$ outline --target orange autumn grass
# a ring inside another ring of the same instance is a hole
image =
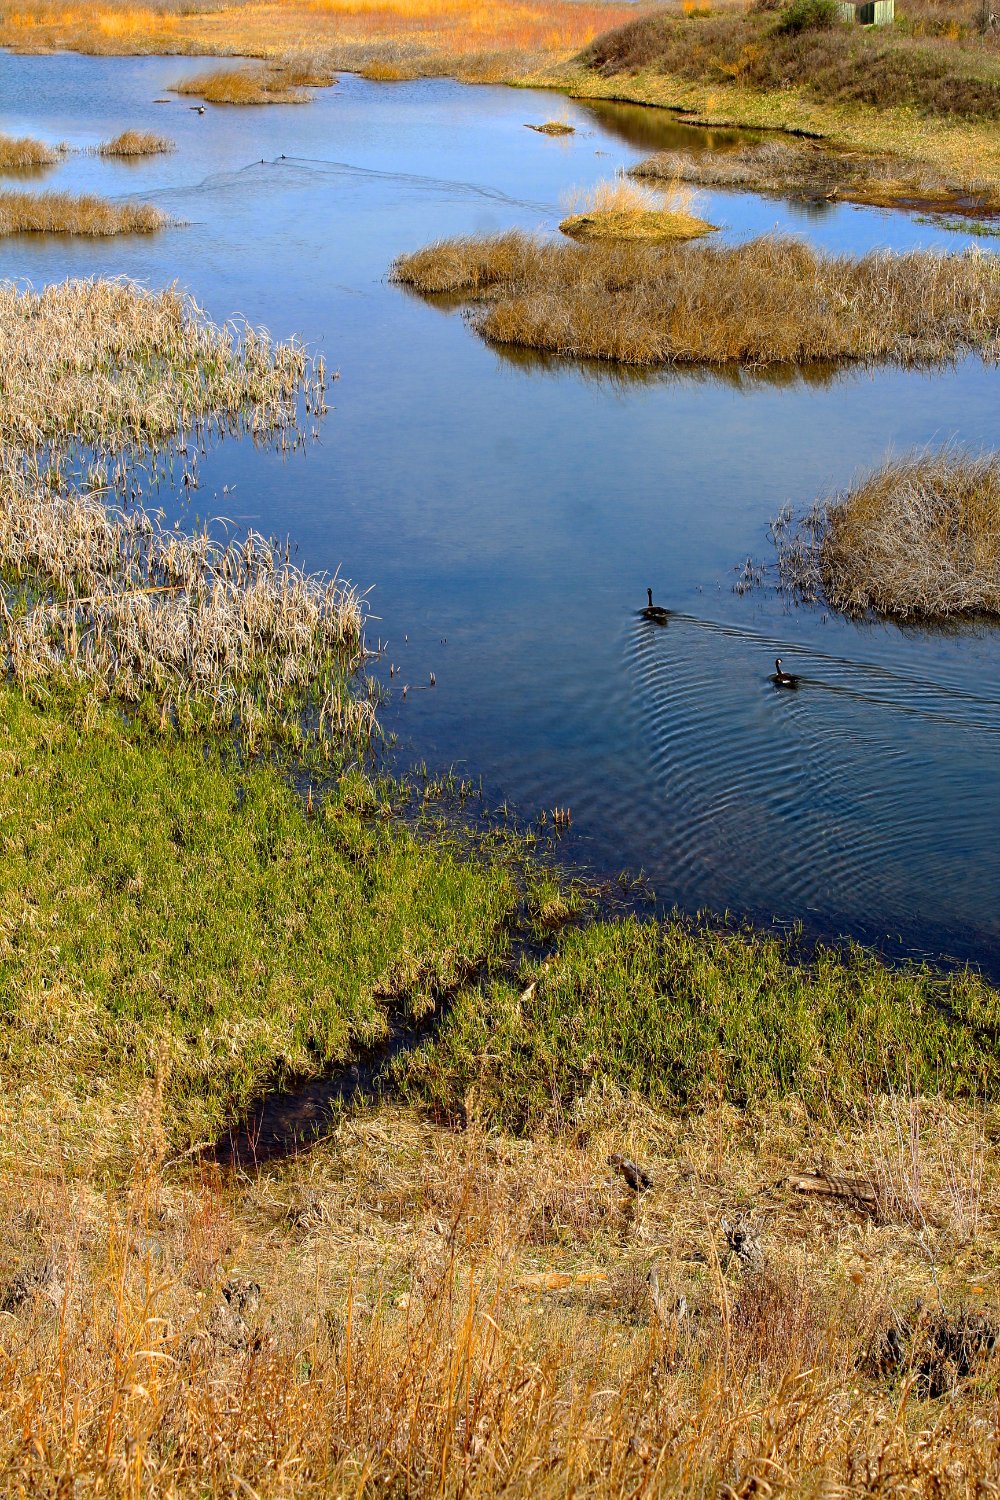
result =
[[[69,47],[88,53],[143,53],[236,54],[282,59],[305,51],[332,66],[373,72],[373,76],[414,76],[431,71],[451,71],[468,78],[512,77],[572,56],[604,31],[636,15],[634,5],[586,0],[502,0],[491,6],[483,0],[290,0],[285,5],[255,0],[243,4],[207,3],[195,13],[179,0],[139,6],[107,0],[97,6],[40,0],[20,0],[0,6],[0,45],[33,52]]]

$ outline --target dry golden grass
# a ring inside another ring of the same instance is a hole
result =
[[[961,616],[1000,616],[1000,457],[975,458],[948,450],[888,462],[845,495],[817,508],[793,527],[786,516],[774,527],[783,585],[805,598],[823,597],[832,607],[852,615],[871,613],[907,620],[942,621]]]
[[[762,1116],[718,1110],[676,1121],[614,1100],[595,1101],[566,1136],[515,1141],[471,1128],[452,1134],[392,1108],[353,1116],[328,1141],[292,1163],[242,1177],[163,1163],[156,1091],[150,1090],[132,1179],[112,1191],[64,1174],[46,1126],[17,1143],[17,1164],[1,1181],[0,1472],[10,1493],[293,1497],[356,1495],[552,1497],[860,1496],[946,1500],[992,1495],[1000,1462],[996,1425],[997,1357],[968,1337],[968,1359],[948,1348],[940,1329],[988,1329],[997,1317],[995,1235],[1000,1207],[992,1114],[899,1100],[875,1104],[847,1138],[789,1108]],[[792,1190],[788,1175],[814,1168],[869,1172],[899,1189],[872,1208]],[[633,1194],[606,1161],[622,1151],[652,1171],[652,1190]]]
[[[169,139],[151,132],[128,129],[110,140],[101,144],[96,150],[101,156],[129,158],[168,153],[174,149],[174,143]]]
[[[573,238],[587,240],[635,240],[657,242],[683,241],[698,238],[712,232],[716,227],[691,212],[692,194],[674,183],[664,188],[660,195],[642,188],[622,177],[599,183],[589,190],[571,195],[569,205],[574,211],[558,225],[562,232]]]
[[[201,74],[179,82],[173,86],[174,91],[183,95],[194,95],[214,104],[247,105],[306,103],[311,97],[310,88],[328,86],[335,81],[332,72],[314,64],[302,63],[276,66],[227,68]]]
[[[566,61],[603,31],[634,13],[630,5],[589,0],[502,0],[495,6],[479,0],[252,0],[242,4],[137,5],[125,0],[106,0],[95,7],[54,0],[17,0],[0,6],[0,43],[24,50],[46,50],[67,46],[96,53],[173,53],[240,54],[280,60],[307,55],[332,68],[361,71],[373,77],[398,78],[452,71],[478,80],[514,79],[553,61]]]
[[[152,695],[170,720],[185,718],[194,704],[223,724],[238,721],[251,742],[267,723],[326,677],[329,664],[356,666],[362,651],[361,602],[338,580],[308,576],[290,563],[288,551],[255,534],[230,544],[165,528],[161,517],[141,506],[142,482],[128,460],[146,447],[161,448],[183,433],[202,443],[215,430],[279,436],[284,447],[299,443],[298,401],[323,411],[325,372],[295,343],[275,344],[262,332],[214,326],[193,302],[173,291],[152,294],[126,282],[69,282],[36,293],[8,284],[0,287],[0,360],[10,380],[10,395],[0,412],[0,572],[11,584],[8,599],[0,587],[0,638],[6,668],[21,684],[65,678],[133,703]],[[70,439],[87,443],[95,458],[107,458],[102,489],[92,468],[89,488],[76,487],[61,450]],[[319,706],[319,726],[342,727],[352,711],[338,679]],[[356,706],[367,735],[373,730],[371,703]],[[120,511],[105,502],[116,493],[130,502]],[[185,458],[183,485],[195,482]]]
[[[486,304],[474,322],[488,340],[558,354],[635,364],[760,365],[842,360],[920,365],[950,359],[972,349],[993,360],[1000,354],[1000,260],[976,251],[960,255],[876,252],[858,259],[823,255],[797,241],[767,237],[736,247],[697,246],[662,250],[637,244],[572,246],[513,232],[497,237],[447,240],[396,260],[394,279],[423,293],[445,293]]]
[[[17,138],[0,135],[0,172],[30,170],[51,165],[59,161],[64,153],[64,149],[26,137]]]
[[[35,194],[6,190],[0,192],[0,236],[28,233],[52,233],[99,237],[123,234],[148,233],[158,230],[170,222],[169,217],[154,205],[112,202],[93,195],[72,195],[67,193],[47,192]]]

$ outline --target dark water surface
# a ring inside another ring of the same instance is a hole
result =
[[[0,129],[88,146],[128,126],[163,130],[179,143],[175,155],[130,165],[77,155],[44,176],[43,185],[149,198],[186,223],[150,238],[96,242],[27,237],[0,242],[0,274],[42,282],[70,275],[122,273],[158,286],[177,279],[220,320],[238,314],[321,348],[340,375],[320,441],[289,461],[229,441],[204,461],[197,509],[296,538],[307,566],[340,570],[371,594],[377,636],[401,671],[383,715],[409,759],[462,768],[527,817],[559,803],[573,808],[567,853],[602,872],[645,869],[663,903],[733,911],[876,941],[891,951],[967,957],[1000,974],[1000,653],[994,632],[945,636],[849,625],[759,594],[734,594],[734,565],[769,554],[767,523],[786,502],[801,508],[891,452],[953,439],[977,449],[998,445],[1000,376],[972,359],[936,375],[892,371],[780,382],[670,376],[616,379],[607,371],[497,354],[470,333],[461,320],[387,284],[394,255],[450,233],[555,225],[566,190],[594,182],[657,146],[701,140],[663,113],[570,104],[550,95],[432,81],[380,86],[347,76],[308,106],[190,111],[186,100],[153,104],[171,82],[212,62],[0,57]],[[704,194],[707,213],[734,239],[781,227],[835,250],[967,243],[909,217],[837,205],[816,213],[742,195]],[[664,629],[639,619],[647,584],[678,613]],[[776,653],[805,680],[797,694],[779,693],[767,681]],[[557,114],[578,125],[575,136],[549,140],[521,127]]]

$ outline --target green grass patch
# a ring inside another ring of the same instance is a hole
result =
[[[57,1131],[67,1163],[124,1160],[155,1136],[168,1150],[185,1148],[224,1127],[268,1083],[319,1072],[386,1034],[390,1015],[419,1016],[502,948],[518,897],[513,879],[498,863],[472,862],[440,836],[418,839],[390,815],[385,792],[358,771],[343,775],[308,815],[301,799],[273,765],[241,765],[222,747],[141,732],[110,710],[69,712],[65,701],[39,707],[6,686],[0,689],[0,1074],[4,1083],[0,1152],[20,1153],[36,1134]]]
[[[519,988],[500,982],[461,995],[435,1039],[398,1065],[406,1093],[450,1115],[470,1110],[495,1125],[524,1130],[559,1115],[591,1089],[609,1087],[642,1095],[660,1106],[688,1108],[725,1100],[744,1106],[795,1094],[811,1106],[847,1107],[888,1089],[959,1096],[996,1096],[1000,1073],[997,1045],[1000,995],[967,971],[949,975],[922,968],[891,968],[863,950],[818,948],[806,961],[781,940],[747,931],[724,932],[678,919],[657,923],[630,918],[566,932],[557,958],[525,975]]]

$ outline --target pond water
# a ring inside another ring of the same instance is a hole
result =
[[[445,312],[388,284],[391,259],[440,235],[556,225],[567,190],[592,183],[658,146],[704,140],[663,112],[570,103],[552,95],[433,81],[376,85],[347,75],[308,106],[194,111],[166,88],[212,61],[64,57],[0,57],[0,129],[88,147],[128,126],[160,130],[178,142],[174,155],[130,164],[77,154],[44,175],[36,185],[144,197],[185,222],[153,237],[92,242],[55,237],[0,240],[0,276],[45,280],[121,272],[156,286],[177,280],[221,320],[240,313],[283,337],[299,333],[340,372],[320,440],[288,461],[244,443],[225,442],[203,462],[197,509],[295,538],[306,566],[339,570],[371,593],[371,638],[387,641],[385,726],[398,734],[402,760],[457,767],[528,818],[557,805],[573,809],[566,854],[600,873],[644,870],[663,905],[728,911],[872,941],[888,952],[969,959],[1000,975],[1000,652],[994,632],[939,635],[849,624],[763,593],[734,593],[735,567],[771,555],[766,524],[786,503],[801,509],[893,451],[952,440],[976,449],[997,445],[1000,376],[972,358],[940,373],[854,372],[778,382],[675,375],[617,378],[607,370],[502,355],[480,342],[456,312]],[[837,205],[817,212],[743,195],[703,194],[707,213],[732,240],[779,228],[835,250],[970,243],[912,217]],[[647,584],[677,615],[662,629],[639,618]],[[798,693],[779,693],[768,681],[777,653],[804,681]],[[578,127],[558,140],[522,128],[557,115]]]

